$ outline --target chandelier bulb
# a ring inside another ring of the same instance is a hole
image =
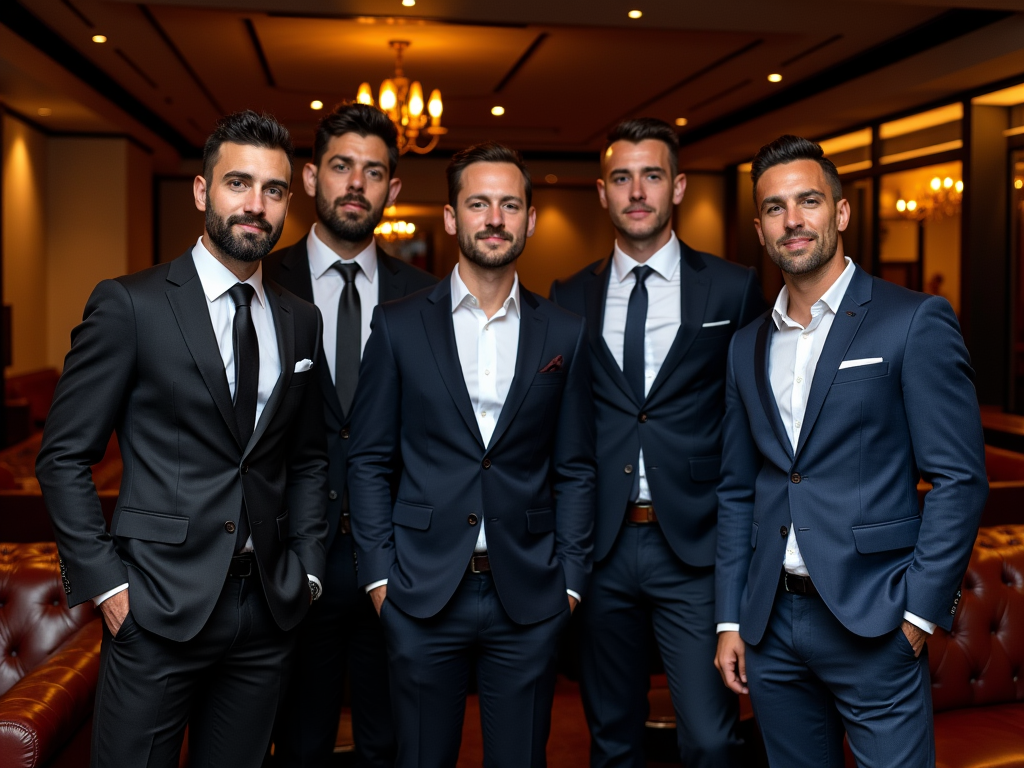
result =
[[[370,85],[368,82],[363,82],[359,87],[356,98],[357,103],[373,106],[374,102]]]
[[[380,89],[379,104],[382,110],[388,112],[394,110],[397,104],[397,94],[394,82],[390,78],[383,81]]]
[[[414,81],[411,86],[409,93],[408,110],[411,116],[418,117],[422,115],[424,108],[423,91],[419,81]]]
[[[431,117],[434,118],[435,124],[438,124],[443,111],[443,107],[441,93],[438,89],[434,89],[431,94],[428,104],[428,111]]]

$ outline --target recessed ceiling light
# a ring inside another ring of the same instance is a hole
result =
[[[505,112],[504,107],[500,106],[495,106],[491,108],[491,114],[497,116],[502,116]]]
[[[323,102],[319,100],[313,100],[310,104],[310,108],[314,110],[319,110],[323,108]]]
[[[416,5],[416,0],[402,0],[402,5],[406,7],[412,7]]]
[[[557,175],[553,174],[547,174],[545,177],[545,181],[550,184],[555,184],[559,181]]]
[[[631,19],[638,19],[642,17],[643,13],[639,10],[630,10],[627,15]]]
[[[686,117],[680,117],[675,119],[675,125],[681,127],[685,126],[689,123]]]
[[[99,34],[93,35],[91,39],[95,43],[101,44],[106,42],[108,38],[104,35]]]
[[[37,114],[42,117],[46,117],[52,115],[52,109],[47,107],[42,107],[37,110]]]
[[[776,73],[772,73],[767,76],[768,81],[774,83],[778,83],[783,79],[781,74]]]

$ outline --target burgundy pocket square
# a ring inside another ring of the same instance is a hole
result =
[[[563,355],[559,355],[554,358],[539,371],[539,373],[547,373],[560,371],[563,363]]]

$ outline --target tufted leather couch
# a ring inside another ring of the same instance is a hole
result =
[[[24,544],[0,544],[0,768],[89,765],[89,731],[98,674],[102,624],[90,605],[67,608],[54,542]]]

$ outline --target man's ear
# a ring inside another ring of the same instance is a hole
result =
[[[203,175],[197,175],[194,179],[193,186],[194,200],[197,210],[206,212],[207,183]]]
[[[389,189],[386,207],[394,205],[401,190],[402,184],[400,178],[391,178],[389,182]]]
[[[445,230],[449,235],[456,236],[457,234],[457,225],[455,212],[451,205],[445,205],[443,212]]]
[[[687,183],[686,175],[680,172],[673,181],[673,195],[672,200],[674,205],[678,206],[682,201],[685,194]]]
[[[608,209],[608,205],[606,193],[605,183],[603,179],[596,179],[596,186],[600,203],[604,209]]]
[[[315,198],[316,194],[316,187],[318,171],[317,167],[311,163],[306,163],[302,169],[302,180],[304,189],[307,195]]]
[[[754,226],[761,244],[763,246],[765,246],[765,240],[762,229],[761,223],[759,218],[754,218]]]

